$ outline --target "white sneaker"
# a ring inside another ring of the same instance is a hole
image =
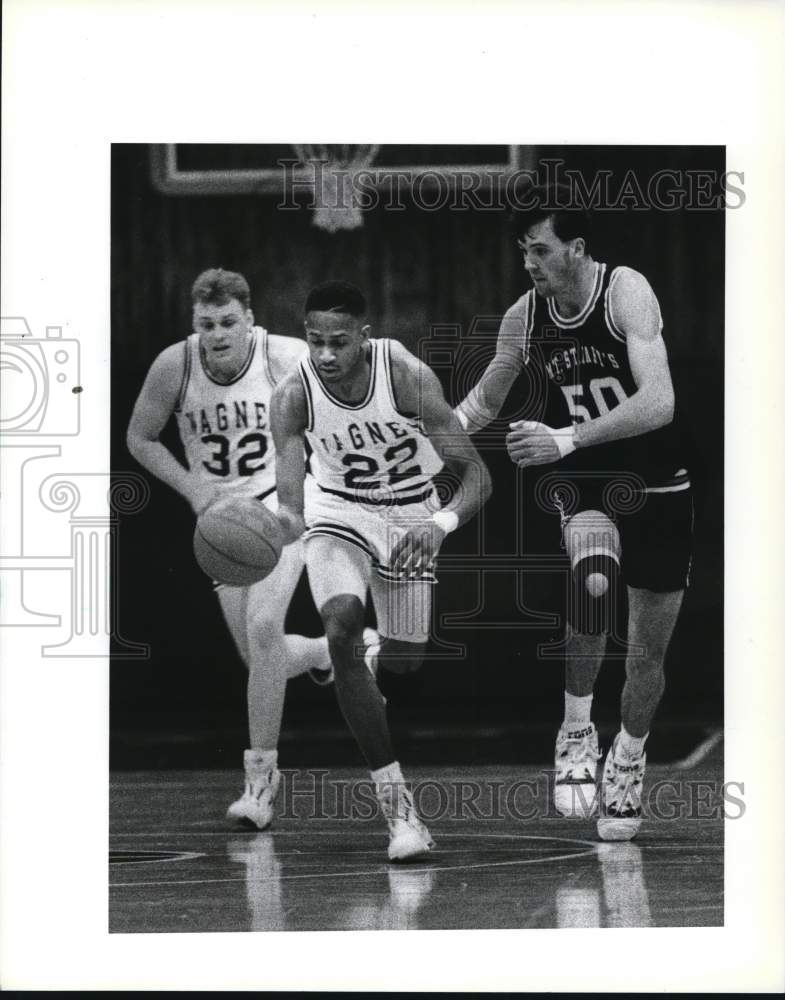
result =
[[[245,786],[242,796],[230,805],[225,816],[229,819],[252,825],[261,830],[266,829],[272,822],[274,815],[274,804],[280,781],[280,773],[275,764],[261,763],[258,759],[258,752],[246,750],[244,754]]]
[[[642,809],[641,802],[646,760],[645,752],[635,759],[629,759],[621,751],[619,744],[620,734],[617,734],[607,756],[603,772],[600,807],[600,816],[598,820],[598,833],[601,839],[607,841],[630,841],[639,831],[642,820]]]
[[[319,686],[327,686],[334,683],[334,669],[331,663],[327,669],[312,669],[307,672],[312,680]],[[370,647],[379,644],[380,640],[378,632],[370,627],[366,627],[363,632],[363,644],[366,650]],[[375,678],[377,670],[376,666],[372,667],[366,663],[370,672]]]
[[[571,729],[564,723],[558,732],[555,750],[555,774],[554,804],[557,811],[563,816],[570,818],[587,818],[593,813],[596,803],[596,781],[597,763],[601,757],[599,750],[597,732],[593,723],[584,726],[574,725]]]
[[[392,861],[405,861],[414,859],[428,853],[434,846],[434,842],[425,826],[417,815],[410,793],[403,782],[385,782],[376,785],[376,794],[383,814],[388,824],[390,839],[388,849],[388,858]]]

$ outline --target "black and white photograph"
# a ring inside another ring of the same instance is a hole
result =
[[[0,983],[4,989],[505,992],[779,991],[783,985],[783,805],[777,782],[783,752],[781,451],[785,132],[782,10],[773,5],[492,3],[485,7],[306,5],[230,0],[223,7],[144,0],[105,6],[70,0],[9,0],[4,12],[0,632]]]
[[[719,146],[117,145],[112,150],[112,467],[119,487],[136,488],[140,509],[123,521],[114,577],[121,634],[111,674],[110,930],[124,932],[722,926],[723,922],[723,821],[744,811],[743,792],[723,779],[723,477],[724,223],[746,196]]]

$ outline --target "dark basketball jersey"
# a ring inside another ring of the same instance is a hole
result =
[[[615,323],[610,303],[610,291],[622,268],[599,263],[592,293],[581,313],[571,317],[561,317],[554,299],[541,297],[533,288],[512,308],[524,322],[527,336],[523,354],[533,391],[531,419],[539,420],[555,428],[589,421],[609,412],[637,390],[630,366],[624,334]],[[688,488],[688,478],[675,427],[671,425],[637,436],[577,450],[559,463],[559,469],[602,473],[631,473],[643,480],[647,490],[665,491]]]

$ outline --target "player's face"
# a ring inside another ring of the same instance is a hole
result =
[[[536,291],[546,297],[557,295],[568,288],[575,270],[576,244],[580,243],[581,254],[583,245],[582,240],[563,241],[553,232],[552,220],[548,218],[530,227],[525,236],[519,243],[524,255],[524,266],[534,283]]]
[[[338,382],[360,371],[365,361],[365,347],[370,329],[361,319],[345,314],[330,312],[311,311],[305,317],[305,331],[311,358],[321,377],[325,382]]]
[[[199,336],[201,346],[209,362],[215,363],[223,369],[242,365],[247,355],[249,339],[253,323],[253,313],[235,298],[224,304],[212,304],[196,303],[193,311],[193,329]]]

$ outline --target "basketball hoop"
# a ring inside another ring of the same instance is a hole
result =
[[[372,163],[379,149],[379,145],[295,145],[294,149],[300,161],[311,169],[315,203],[313,225],[333,234],[340,230],[354,230],[362,225],[362,211],[359,206],[354,182],[358,173]]]

